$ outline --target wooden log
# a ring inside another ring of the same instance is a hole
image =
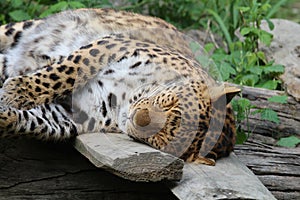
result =
[[[254,134],[256,133],[262,135],[267,136],[278,139],[278,138],[292,135],[296,135],[300,136],[300,102],[298,102],[292,97],[288,95],[287,104],[275,103],[269,102],[267,99],[273,96],[287,95],[282,91],[277,91],[264,89],[260,88],[256,88],[244,86],[238,86],[233,84],[229,84],[242,88],[242,97],[247,98],[255,108],[250,111],[254,111],[263,108],[268,108],[272,109],[277,112],[280,123],[278,124],[265,120],[261,120],[259,114],[249,115],[249,124],[245,120],[242,124],[242,128],[246,131],[248,131],[248,125],[249,125],[249,130]]]
[[[177,158],[169,154],[167,154],[143,144],[137,142],[133,142],[126,134],[107,134],[95,133],[93,134],[84,134],[77,137],[75,141],[75,148],[92,162],[95,166],[107,169],[107,170],[120,177],[134,181],[153,182],[164,180],[180,180],[182,176],[182,171],[184,163],[183,160]]]
[[[135,181],[156,181],[166,179],[170,180],[175,179],[179,180],[179,171],[181,179],[182,172],[180,167],[183,167],[182,162],[170,155],[161,152],[145,145],[133,141],[124,134],[85,134],[78,137],[75,142],[75,147],[94,164],[99,167],[104,168],[117,175],[123,178]],[[205,199],[228,198],[261,199],[275,199],[272,195],[247,167],[240,162],[235,155],[231,155],[230,157],[218,160],[216,166],[212,166],[189,164],[184,165],[183,177],[180,182],[168,181],[168,185],[176,196],[180,199]],[[171,167],[175,166],[175,170]]]
[[[218,160],[215,166],[189,164],[185,164],[183,177],[181,181],[177,183],[171,183],[168,185],[176,196],[180,199],[201,199],[205,200],[226,199],[251,199],[270,200],[275,199],[274,197],[248,168],[238,160],[238,158],[232,153],[229,157]]]
[[[102,199],[109,200],[118,200],[122,199],[131,200],[148,200],[159,199],[178,200],[162,182],[148,182],[150,183],[134,182],[120,178],[102,169],[97,168],[76,150],[70,142],[62,143],[43,142],[25,138],[17,139],[6,139],[0,138],[0,200],[58,200],[64,199],[69,200],[81,199],[88,200]]]
[[[272,145],[265,144],[256,134],[253,134],[244,145],[236,145],[235,152],[239,158],[247,167],[253,171],[262,182],[272,193],[277,199],[283,199],[296,200],[300,199],[300,147],[294,148],[290,148],[276,147]]]

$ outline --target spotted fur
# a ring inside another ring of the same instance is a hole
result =
[[[235,140],[235,129],[233,115],[229,101],[239,90],[216,83],[198,63],[194,61],[183,36],[172,26],[157,18],[142,16],[131,13],[97,9],[84,9],[57,14],[46,19],[24,22],[0,27],[0,47],[2,54],[2,78],[5,82],[0,92],[1,111],[0,116],[1,136],[27,135],[46,140],[52,139],[59,140],[90,132],[124,132],[135,139],[146,143],[155,148],[171,153],[187,161],[213,165],[218,157],[226,156],[232,151]],[[79,25],[83,25],[86,30],[82,35]],[[69,41],[81,40],[76,45]],[[138,32],[135,28],[146,28]],[[17,59],[11,59],[13,55],[17,55]],[[17,65],[21,60],[25,61]],[[158,35],[149,36],[154,33]],[[46,39],[50,33],[51,37]]]

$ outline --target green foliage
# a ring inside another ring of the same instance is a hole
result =
[[[300,139],[298,137],[294,136],[288,136],[290,137],[281,138],[277,143],[278,146],[287,147],[296,147],[299,143],[300,145]]]
[[[233,99],[232,102],[233,109],[236,111],[237,131],[237,139],[236,143],[239,144],[243,144],[248,138],[250,134],[249,120],[249,116],[251,113],[251,109],[255,108],[254,107],[248,99],[242,98],[238,98],[240,99]],[[241,127],[241,123],[245,120],[246,120],[247,129],[246,133]]]
[[[269,102],[278,103],[284,104],[287,103],[288,96],[284,95],[282,96],[273,96],[269,98],[268,99]]]

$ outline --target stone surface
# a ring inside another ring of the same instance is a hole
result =
[[[273,19],[271,20],[274,24],[275,28],[271,31],[268,26],[266,21],[262,22],[261,28],[273,34],[273,40],[270,47],[261,46],[261,49],[265,52],[268,59],[271,60],[275,60],[275,63],[285,65],[285,73],[282,75],[280,77],[284,83],[285,86],[288,93],[292,96],[298,101],[300,101],[300,33],[300,24],[290,21],[282,19]]]

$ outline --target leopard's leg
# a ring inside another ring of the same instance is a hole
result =
[[[95,78],[100,72],[103,76],[107,75],[109,76],[115,71],[109,68],[109,66],[114,64],[122,66],[124,60],[128,60],[129,58],[140,57],[147,63],[161,63],[163,58],[158,52],[165,50],[154,44],[132,39],[128,33],[123,33],[121,34],[114,34],[100,38],[101,39],[82,47],[63,59],[63,60],[43,68],[30,75],[18,76],[7,79],[4,84],[0,97],[0,103],[18,108],[27,109],[46,103],[51,103],[55,99],[68,95],[75,89],[83,87],[91,80]],[[178,58],[182,56],[176,55]]]
[[[45,104],[29,110],[19,110],[15,108],[9,107],[0,106],[0,136],[5,137],[23,136],[27,136],[43,140],[61,140],[73,137],[77,135],[77,127],[75,123],[68,117],[64,110],[60,105],[50,104],[49,105]]]

